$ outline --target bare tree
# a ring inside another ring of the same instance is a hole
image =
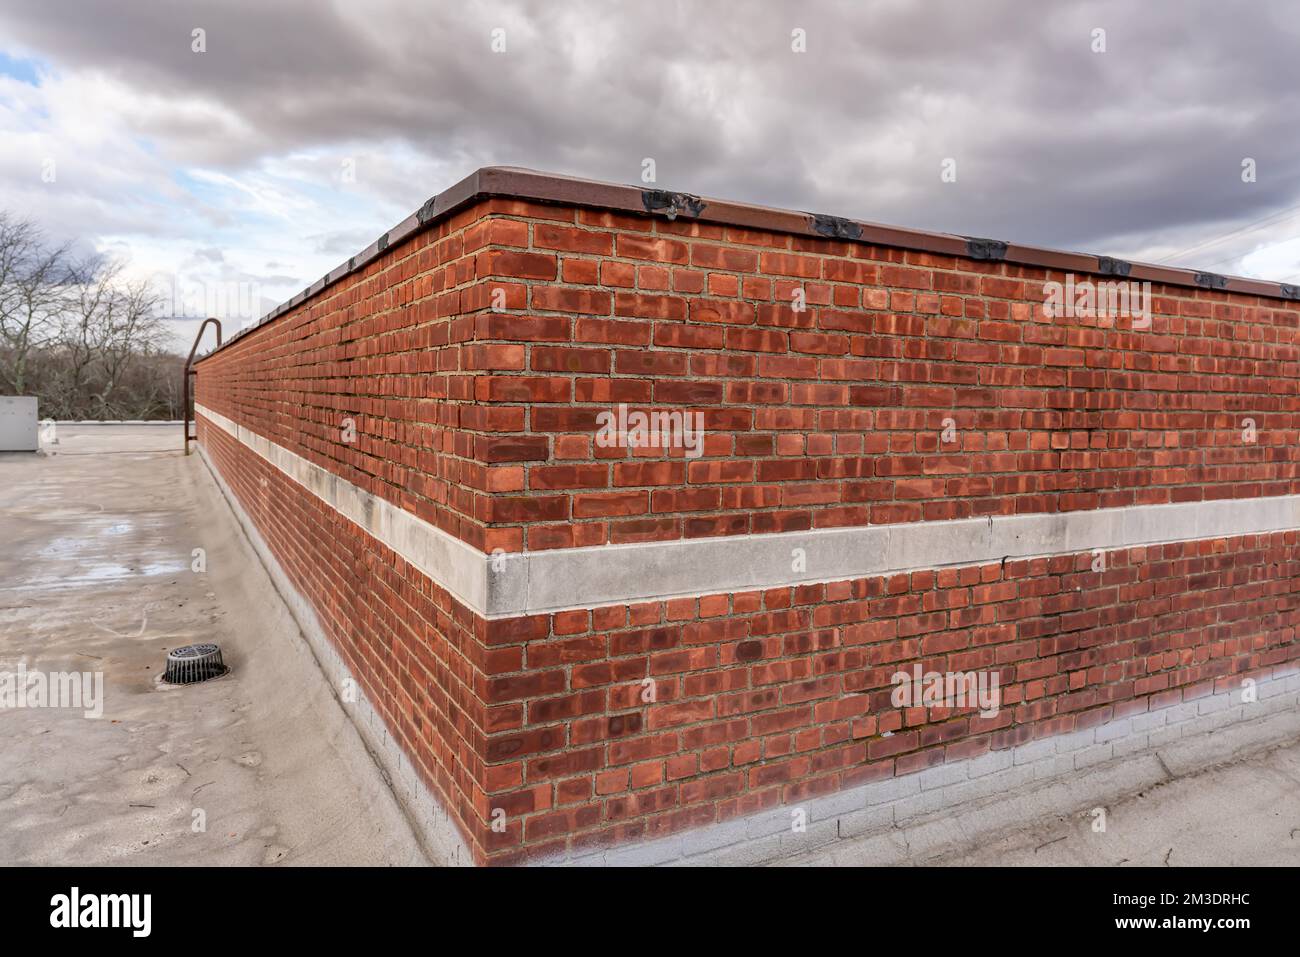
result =
[[[107,324],[104,320],[106,311],[111,313],[114,295],[113,283],[122,268],[116,264],[104,265],[97,257],[77,262],[70,267],[70,280],[57,339],[62,362],[51,363],[44,392],[45,402],[54,404],[50,414],[64,414],[79,404],[79,398],[85,394],[92,368],[101,350]]]
[[[49,345],[59,333],[59,318],[63,309],[69,266],[67,245],[48,247],[39,229],[29,221],[15,219],[0,210],[0,381],[15,394],[25,394],[28,386],[28,365],[33,352]]]
[[[38,395],[42,416],[67,419],[174,418],[182,413],[174,379],[178,379],[182,360],[165,350],[166,329],[158,310],[162,298],[151,282],[126,279],[124,264],[98,256],[73,258],[67,246],[50,247],[35,226],[0,212],[0,392]]]
[[[76,292],[69,315],[72,321],[65,324],[60,343],[68,357],[75,356],[83,365],[77,370],[74,396],[88,396],[91,403],[89,412],[93,418],[107,419],[131,416],[136,403],[134,398],[121,394],[121,386],[132,365],[142,357],[159,350],[165,336],[162,320],[157,311],[161,296],[151,284],[141,281],[123,281],[121,264],[99,260],[83,264],[73,285]],[[85,379],[87,368],[95,373],[93,385]]]

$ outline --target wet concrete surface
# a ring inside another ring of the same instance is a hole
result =
[[[198,456],[183,456],[179,426],[62,426],[47,454],[0,453],[0,672],[83,673],[103,675],[102,717],[87,717],[85,707],[0,707],[0,864],[423,864],[428,858]],[[223,677],[182,688],[159,683],[168,649],[197,642],[218,642],[231,671]],[[9,703],[40,704],[31,696]]]

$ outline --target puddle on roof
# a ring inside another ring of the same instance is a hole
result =
[[[49,540],[32,558],[33,574],[22,578],[13,586],[15,590],[48,590],[124,582],[136,579],[180,573],[189,568],[189,561],[165,554],[160,540],[127,543],[121,540],[139,529],[135,521],[114,519],[100,526],[86,529],[90,534],[62,535]]]
[[[64,574],[46,574],[23,578],[13,586],[13,590],[48,590],[78,587],[97,584],[111,584],[140,578],[182,573],[190,566],[184,561],[153,561],[130,565],[113,562],[78,562],[74,571]]]

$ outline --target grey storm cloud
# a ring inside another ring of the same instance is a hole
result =
[[[165,104],[140,113],[138,131],[174,163],[216,169],[235,177],[267,159],[309,150],[389,152],[370,189],[406,210],[480,165],[516,165],[622,182],[637,182],[643,158],[654,158],[661,187],[910,226],[1115,254],[1168,254],[1292,205],[1300,191],[1300,155],[1293,123],[1300,90],[1300,21],[1285,0],[1239,5],[1197,0],[1132,3],[996,2],[484,2],[476,4],[268,2],[176,3],[7,0],[0,12],[0,36],[61,69],[94,70]],[[421,157],[444,178],[431,182],[403,167],[403,156]],[[1250,235],[1204,252],[1205,258],[1250,249]],[[1258,182],[1244,185],[1240,173],[1246,156],[1258,163]],[[940,163],[956,160],[957,182],[941,183]],[[191,31],[205,30],[207,53],[191,52]],[[489,49],[494,28],[505,30],[506,53]],[[806,54],[790,49],[794,29],[806,31]],[[1094,29],[1105,30],[1106,52],[1092,50]]]

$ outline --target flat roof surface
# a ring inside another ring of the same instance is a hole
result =
[[[0,671],[100,675],[102,716],[86,717],[86,708],[20,707],[0,709],[0,863],[8,865],[259,865],[263,864],[410,865],[428,862],[412,829],[199,456],[182,454],[180,425],[57,425],[57,442],[41,453],[0,453],[0,583]],[[183,688],[159,683],[168,650],[198,642],[217,642],[230,673]],[[194,549],[204,549],[206,568],[196,572]],[[195,810],[203,811],[204,829],[195,830]]]

